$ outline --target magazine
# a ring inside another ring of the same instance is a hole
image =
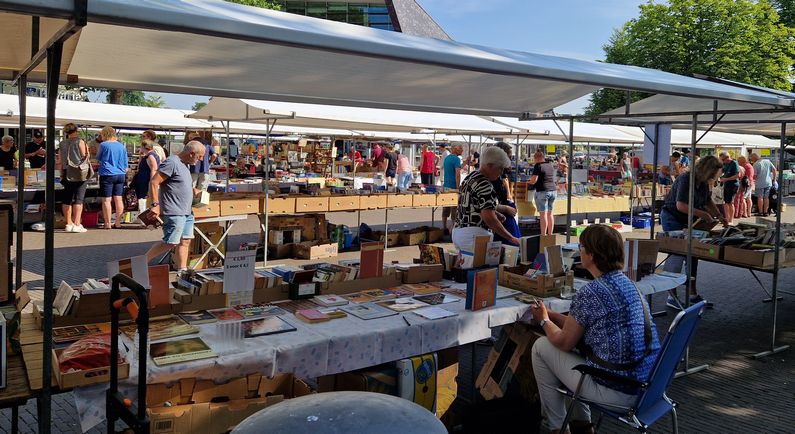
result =
[[[216,357],[216,355],[204,341],[198,337],[193,338],[155,343],[150,344],[150,353],[154,363],[158,366],[208,358]]]
[[[292,331],[296,331],[296,328],[277,316],[267,316],[262,318],[244,321],[242,325],[245,338],[250,338],[267,335]]]

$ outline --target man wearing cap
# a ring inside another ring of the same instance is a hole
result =
[[[25,145],[25,156],[28,160],[32,169],[39,169],[45,164],[46,149],[42,132],[39,130],[33,130],[33,140]]]

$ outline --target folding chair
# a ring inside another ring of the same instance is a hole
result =
[[[678,433],[678,425],[676,411],[677,404],[665,394],[674,377],[677,366],[682,359],[704,310],[705,302],[702,301],[679,313],[674,319],[669,328],[658,357],[647,382],[642,382],[583,364],[572,368],[583,374],[575,392],[562,388],[557,390],[572,399],[562,426],[562,431],[567,427],[572,409],[577,401],[599,411],[600,415],[596,425],[597,429],[604,415],[616,419],[645,433],[650,426],[663,416],[670,412],[672,417],[673,433]],[[612,381],[642,390],[632,408],[591,401],[580,397],[581,386],[586,375]]]

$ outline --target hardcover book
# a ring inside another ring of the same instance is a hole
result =
[[[309,323],[313,323],[329,321],[331,318],[327,314],[323,313],[316,309],[303,309],[295,312],[296,318]]]
[[[321,295],[315,296],[312,300],[319,305],[327,307],[345,305],[349,301],[340,296],[328,294],[329,295]]]
[[[398,312],[403,312],[415,309],[422,307],[428,306],[428,304],[410,297],[405,297],[407,298],[402,298],[391,300],[379,302],[376,304]]]
[[[149,328],[149,340],[152,341],[198,333],[200,331],[193,325],[189,324],[179,317],[173,316],[150,319]],[[127,335],[130,339],[134,339],[137,331],[137,324],[131,323],[120,326],[120,330]]]
[[[52,333],[53,343],[57,344],[62,343],[74,342],[84,337],[95,334],[105,333],[111,331],[106,322],[105,324],[93,324],[72,326],[53,328]]]
[[[428,244],[420,244],[418,245],[420,252],[420,258],[423,264],[429,265],[436,264],[444,264],[445,257],[444,250],[442,247],[432,245]]]
[[[185,312],[179,313],[178,316],[187,323],[195,325],[200,324],[212,323],[217,321],[216,317],[204,310],[199,310],[201,311]]]
[[[249,304],[245,305],[239,305],[234,307],[235,310],[242,315],[244,319],[250,319],[259,318],[271,315],[286,315],[288,312],[281,308],[273,305],[262,304],[264,305]]]
[[[384,242],[367,242],[365,243],[361,243],[360,269],[359,276],[364,279],[367,278],[381,277],[383,273],[384,247],[385,246]]]
[[[442,308],[435,306],[430,306],[414,310],[416,311],[412,312],[424,318],[432,320],[444,318],[459,315],[455,312],[452,312]]]
[[[414,299],[421,301],[430,305],[434,305],[445,304],[459,301],[463,298],[442,292],[439,293],[414,296]]]
[[[475,311],[489,307],[494,305],[496,301],[497,275],[497,269],[493,268],[479,270],[473,270],[468,273],[466,305],[466,309]]]
[[[207,311],[219,321],[243,320],[244,316],[232,308],[222,308],[218,309]]]
[[[204,341],[198,337],[193,338],[155,343],[150,344],[150,354],[155,364],[159,366],[189,361],[216,357],[216,355]]]
[[[242,324],[245,339],[246,338],[250,338],[267,335],[292,331],[296,330],[296,328],[277,316],[267,316],[263,318],[245,321]]]

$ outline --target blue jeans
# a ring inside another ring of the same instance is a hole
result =
[[[671,213],[663,208],[660,214],[660,219],[663,230],[667,232],[668,231],[684,230],[685,226]],[[666,271],[677,273],[686,273],[686,257],[678,255],[671,255],[665,262],[664,269]],[[695,279],[697,275],[698,263],[698,258],[692,258],[692,275]]]
[[[557,195],[555,191],[536,191],[534,194],[535,203],[538,212],[552,211],[554,202],[556,199]]]
[[[401,190],[407,190],[411,183],[413,178],[412,173],[413,172],[402,172],[398,174],[398,189]]]
[[[162,230],[163,232],[163,243],[171,245],[179,245],[182,239],[193,239],[194,216],[192,215],[161,215],[163,222]]]

